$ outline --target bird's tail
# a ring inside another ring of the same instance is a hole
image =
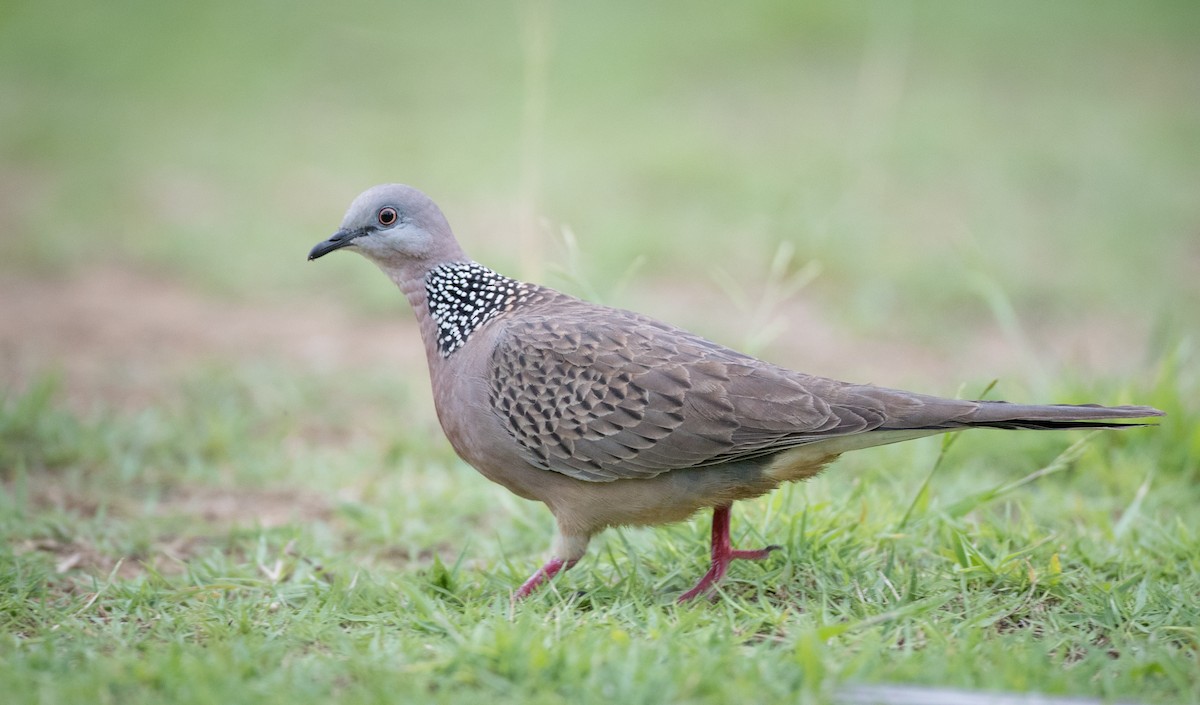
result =
[[[1027,405],[996,401],[980,401],[974,413],[960,419],[961,425],[967,427],[1046,430],[1092,428],[1116,428],[1149,425],[1128,420],[1165,416],[1161,410],[1147,406],[1122,406],[1108,407],[1094,404],[1074,405]]]
[[[1152,425],[1140,420],[1166,415],[1161,410],[1146,406],[1127,406],[1107,407],[1095,404],[1075,405],[1029,405],[995,401],[969,401],[935,397],[872,387],[871,392],[893,412],[883,424],[865,433],[853,432],[806,440],[781,455],[770,467],[769,475],[790,480],[811,475],[814,470],[842,452],[972,428],[1024,429],[1043,430],[1123,428]]]

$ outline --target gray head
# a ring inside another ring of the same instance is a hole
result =
[[[426,269],[441,262],[466,259],[441,211],[433,201],[417,189],[401,184],[386,184],[373,187],[359,195],[351,204],[338,231],[310,251],[308,259],[312,260],[342,248],[353,248],[379,265],[394,268],[406,268],[415,264]]]

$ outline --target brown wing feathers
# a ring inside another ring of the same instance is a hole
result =
[[[494,409],[531,464],[584,480],[599,481],[653,476],[669,471],[765,456],[794,446],[876,430],[950,430],[969,427],[1048,429],[1115,425],[1104,419],[1144,417],[1154,411],[1146,407],[1032,406],[948,399],[809,376],[771,365],[632,312],[595,306],[561,295],[546,295],[544,314],[527,309],[505,322],[506,330],[492,354],[491,400]]]
[[[582,479],[598,481],[651,476],[678,469],[709,465],[763,454],[828,434],[855,432],[877,427],[885,418],[881,408],[848,406],[834,407],[805,387],[802,377],[629,312],[593,307],[565,297],[550,303],[554,314],[537,315],[527,310],[520,317],[506,321],[506,331],[493,352],[492,404],[532,464]]]

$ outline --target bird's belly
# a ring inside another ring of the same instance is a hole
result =
[[[664,524],[683,520],[699,510],[716,506],[726,506],[735,501],[759,496],[774,489],[785,480],[805,478],[818,472],[820,468],[813,468],[807,473],[786,477],[771,474],[772,460],[768,458],[714,466],[670,471],[651,478],[618,480],[611,482],[587,482],[573,479],[568,489],[547,502],[562,522],[583,531],[594,532],[609,526]]]

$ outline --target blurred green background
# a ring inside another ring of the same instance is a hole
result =
[[[794,703],[796,690],[827,695],[838,682],[900,681],[1178,702],[1196,699],[1198,472],[1196,335],[1200,324],[1200,2],[676,2],[83,2],[0,0],[0,677],[16,702],[323,702],[439,698],[448,702],[728,702],[752,692]],[[510,613],[507,594],[536,564],[553,528],[549,514],[476,477],[441,440],[408,307],[383,275],[348,253],[305,262],[360,190],[390,180],[419,186],[442,206],[469,254],[498,270],[661,317],[798,370],[943,394],[976,394],[998,376],[995,396],[1016,400],[1156,404],[1171,414],[1159,428],[1101,435],[1059,457],[1081,434],[965,434],[931,484],[940,447],[934,439],[853,454],[822,478],[738,506],[737,541],[786,545],[762,566],[737,566],[719,603],[677,610],[670,601],[707,562],[705,519],[655,531],[607,531],[557,591]]]
[[[3,155],[0,272],[61,276],[104,262],[161,272],[206,292],[295,302],[327,297],[377,311],[398,308],[388,284],[348,256],[308,266],[302,255],[335,227],[351,197],[376,182],[399,181],[419,186],[442,205],[472,255],[500,269],[571,288],[550,266],[567,261],[559,235],[567,228],[578,240],[576,274],[619,303],[655,311],[655,302],[615,292],[612,283],[643,257],[636,281],[660,277],[683,292],[711,286],[716,263],[752,295],[780,242],[795,246],[794,266],[817,260],[822,269],[806,298],[844,325],[932,340],[991,316],[987,288],[1001,289],[1022,316],[1061,326],[1093,314],[1115,326],[1137,325],[1124,343],[1135,348],[1155,325],[1196,330],[1200,313],[1200,10],[1194,2],[840,3],[747,2],[698,6],[692,3],[292,3],[10,2],[0,12],[0,151]]]

